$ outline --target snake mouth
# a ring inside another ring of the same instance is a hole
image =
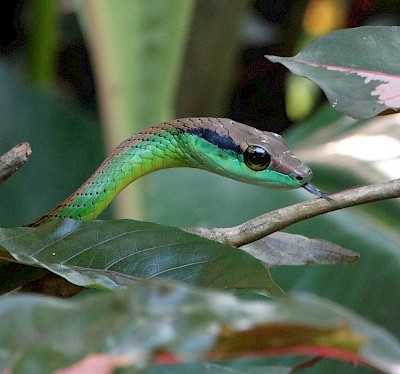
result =
[[[332,200],[333,199],[329,198],[329,194],[325,192],[321,191],[309,183],[305,183],[302,187],[303,188],[307,191],[317,196],[328,200]]]

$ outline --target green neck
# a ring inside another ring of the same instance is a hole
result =
[[[185,142],[181,134],[178,137],[176,131],[166,130],[155,134],[151,134],[144,139],[133,137],[122,143],[102,164],[95,172],[80,188],[54,209],[34,222],[29,226],[36,226],[56,218],[69,218],[77,220],[94,220],[103,212],[116,196],[120,192],[128,185],[139,178],[151,172],[167,168],[189,166],[180,145]]]

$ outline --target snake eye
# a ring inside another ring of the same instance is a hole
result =
[[[251,169],[255,171],[261,171],[266,169],[270,163],[271,157],[264,148],[257,146],[249,146],[245,151],[243,155],[245,164]]]

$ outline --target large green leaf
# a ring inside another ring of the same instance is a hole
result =
[[[281,290],[270,279],[267,271],[258,260],[240,250],[187,233],[175,228],[149,223],[129,220],[80,222],[72,220],[55,220],[36,229],[24,228],[0,229],[0,245],[19,261],[25,264],[43,267],[78,285],[105,288],[111,288],[130,283],[135,279],[159,277],[183,281],[190,284],[221,289],[254,289],[263,290],[272,295],[282,295]]]
[[[126,289],[73,301],[62,301],[43,297],[27,296],[12,296],[0,300],[0,317],[2,324],[0,331],[0,366],[2,371],[8,370],[14,373],[48,373],[60,367],[65,367],[98,353],[103,353],[122,358],[125,365],[142,369],[160,362],[203,359],[207,357],[225,357],[238,358],[261,348],[258,354],[269,355],[281,347],[293,348],[293,353],[302,346],[314,347],[315,351],[321,348],[339,358],[350,357],[393,374],[400,361],[400,344],[391,335],[363,319],[338,306],[309,295],[294,295],[276,302],[244,302],[228,294],[202,291],[165,283],[139,282]],[[292,334],[282,335],[283,330]],[[252,344],[256,338],[257,345]]]
[[[282,63],[295,74],[307,77],[319,85],[325,93],[332,106],[338,110],[350,116],[358,118],[370,118],[388,109],[400,109],[399,89],[400,77],[400,69],[398,63],[400,56],[400,27],[370,26],[337,31],[319,38],[295,56],[290,58],[271,56],[266,56],[270,61]]]

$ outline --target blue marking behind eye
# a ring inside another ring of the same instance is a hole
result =
[[[232,138],[227,135],[221,135],[214,131],[210,129],[202,128],[195,128],[190,130],[191,134],[200,137],[224,150],[231,150],[237,153],[241,153],[240,147],[234,142]]]

